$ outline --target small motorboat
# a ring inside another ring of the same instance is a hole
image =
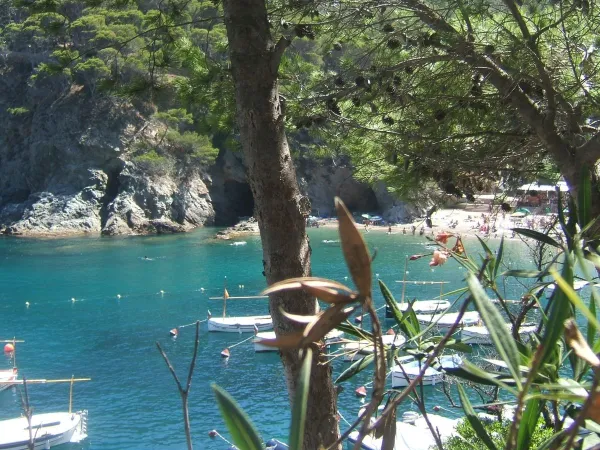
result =
[[[431,366],[427,368],[421,381],[423,385],[435,385],[443,381],[444,374],[443,369],[454,369],[459,367],[462,363],[462,359],[457,355],[446,355],[439,358],[439,365],[442,369],[437,369]],[[392,388],[407,387],[418,375],[422,369],[422,362],[415,360],[392,368]]]
[[[207,321],[208,331],[213,332],[249,333],[253,333],[257,329],[260,331],[272,330],[273,326],[271,315],[264,315],[262,316],[250,316],[228,317],[210,317]]]
[[[72,413],[62,412],[39,414],[33,414],[31,421],[31,427],[34,449],[48,449],[66,443],[77,443],[87,438],[87,410]],[[28,422],[26,417],[0,421],[0,450],[28,450],[30,441],[30,436]]]
[[[423,417],[417,413],[412,411],[407,411],[402,416],[402,420],[397,421],[396,426],[396,435],[393,450],[426,450],[436,447],[436,442],[427,423]],[[459,421],[458,419],[451,419],[435,414],[428,413],[427,417],[440,436],[443,441],[456,434],[456,427]],[[382,438],[378,439],[370,435],[364,438],[360,448],[364,450],[381,450],[382,442]],[[348,438],[348,442],[352,448],[358,439],[359,431],[353,431]]]
[[[416,314],[417,319],[421,325],[428,326],[433,324],[439,331],[444,332],[448,331],[455,323],[457,321],[459,313],[447,313],[443,314]],[[477,325],[480,323],[480,316],[478,312],[474,311],[469,311],[464,313],[458,326],[459,328]]]
[[[275,331],[264,331],[256,333],[256,338],[253,343],[255,352],[275,352],[279,351],[279,348],[265,345],[260,343],[260,340],[266,339],[267,340],[272,340],[276,338]],[[326,335],[324,340],[326,345],[333,345],[341,342],[344,334],[342,331],[336,329],[332,330]]]
[[[362,340],[345,342],[342,346],[342,350],[344,355],[344,361],[354,361],[360,359],[365,355],[372,354],[374,351],[374,345],[372,341],[365,339]],[[381,336],[384,346],[389,346],[394,345],[398,347],[402,345],[406,342],[406,338],[399,334],[386,334]]]
[[[479,345],[492,345],[493,343],[491,339],[489,331],[485,325],[478,325],[474,326],[468,326],[461,329],[461,341],[466,344]],[[523,342],[527,342],[530,338],[530,335],[536,331],[538,325],[522,325],[519,330],[519,334]],[[508,329],[510,330],[511,324],[506,324]]]
[[[0,370],[0,392],[12,386],[11,381],[17,381],[18,370],[15,366],[11,369],[4,369]]]
[[[451,305],[449,301],[441,299],[443,300],[424,300],[416,301],[412,303],[412,308],[416,314],[432,314],[441,313],[449,309]],[[408,302],[403,303],[397,303],[398,309],[403,313],[408,310],[409,306]],[[392,311],[388,305],[386,305],[386,318],[393,318],[393,314]]]

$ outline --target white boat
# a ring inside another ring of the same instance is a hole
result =
[[[461,341],[466,344],[485,345],[492,345],[493,343],[491,339],[489,331],[485,325],[478,325],[474,326],[468,326],[461,329]],[[530,339],[530,335],[536,331],[537,327],[536,325],[524,325],[520,327],[519,334],[523,342],[526,342]],[[510,324],[506,324],[508,329],[510,330],[511,326]]]
[[[421,325],[427,326],[434,324],[437,329],[442,332],[447,331],[452,327],[457,320],[459,313],[447,313],[443,314],[435,314],[431,315],[427,314],[416,314],[417,319]],[[469,311],[464,313],[458,326],[463,327],[478,325],[480,322],[480,316],[478,312],[474,311]]]
[[[585,280],[574,280],[573,287],[574,291],[578,291],[580,290],[589,284],[589,282]],[[547,285],[546,289],[548,290],[550,294],[553,293],[556,288],[556,284],[554,283],[550,283],[552,284]]]
[[[0,370],[0,392],[12,386],[9,382],[17,380],[18,372],[17,368],[15,367],[11,369],[4,369]]]
[[[416,412],[409,411],[404,413],[401,420],[396,422],[396,435],[393,450],[428,450],[436,447],[436,443],[431,431],[424,418]],[[428,418],[441,437],[442,442],[456,434],[456,427],[459,421],[458,419],[451,419],[435,414],[427,414]],[[363,441],[360,448],[364,450],[381,450],[382,442],[382,438],[376,439],[372,436],[366,436]],[[347,450],[352,449],[357,441],[359,432],[354,430],[349,436],[347,442]]]
[[[408,386],[418,375],[422,369],[422,362],[415,360],[392,368],[391,374],[392,384],[392,388],[403,387]],[[443,381],[444,372],[431,366],[426,369],[423,377],[421,381],[423,385],[435,385]],[[462,359],[457,355],[446,355],[439,358],[439,365],[443,368],[458,368],[462,363]]]
[[[256,333],[256,338],[253,342],[255,352],[277,352],[280,350],[276,347],[268,346],[260,343],[260,340],[267,339],[272,340],[276,338],[275,331],[265,331]],[[324,340],[326,345],[333,345],[341,341],[344,333],[340,330],[334,329],[326,335]]]
[[[34,444],[34,449],[47,449],[70,442],[77,443],[87,438],[87,410],[72,413],[64,412],[37,414],[32,415],[31,428]],[[0,450],[28,450],[30,439],[28,422],[25,416],[19,418],[0,421]]]
[[[264,315],[262,316],[250,316],[228,317],[210,317],[207,321],[208,327],[208,331],[215,332],[248,333],[253,333],[257,329],[260,331],[272,330],[273,326],[271,315]]]
[[[441,313],[445,311],[450,308],[451,304],[448,300],[421,300],[413,302],[412,307],[416,314],[430,314]],[[401,312],[407,311],[409,307],[409,303],[407,301],[406,303],[396,304]],[[388,317],[388,313],[386,309],[386,317]],[[390,316],[392,317],[390,310]]]
[[[344,357],[344,361],[354,361],[360,359],[364,356],[374,352],[374,345],[372,341],[366,339],[347,342],[342,345],[342,349]],[[386,334],[382,336],[382,341],[385,346],[395,345],[397,348],[406,342],[406,338],[399,334]]]

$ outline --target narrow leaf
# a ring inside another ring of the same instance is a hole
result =
[[[548,235],[534,230],[521,228],[513,228],[512,231],[540,242],[562,249],[562,246],[556,241]]]
[[[263,445],[262,440],[248,417],[245,413],[230,395],[216,384],[212,384],[211,386],[214,393],[222,415],[235,445],[241,450],[263,450]]]
[[[538,422],[541,411],[541,401],[538,399],[531,399],[527,403],[519,425],[517,435],[517,449],[530,449],[531,437],[532,437]]]
[[[372,288],[371,259],[362,235],[358,230],[351,215],[340,198],[336,197],[335,202],[338,218],[339,231],[342,249],[351,276],[360,294],[365,298],[371,299]]]
[[[304,342],[306,344],[318,341],[324,338],[326,334],[335,328],[349,317],[356,309],[352,307],[344,308],[344,305],[336,304],[327,309],[316,321],[307,325],[303,333],[305,337]]]
[[[312,364],[312,350],[307,348],[304,354],[303,361],[297,381],[292,412],[290,432],[289,443],[290,450],[302,450],[303,444],[307,406],[307,402],[310,382],[310,376]]]
[[[350,303],[356,300],[357,296],[355,294],[347,295],[338,293],[336,290],[322,287],[313,286],[307,283],[301,283],[303,290],[313,295],[319,299],[328,303],[335,304],[340,304],[338,303],[346,304]]]
[[[555,350],[556,344],[563,334],[564,322],[573,315],[572,309],[570,304],[563,289],[555,289],[550,301],[550,308],[546,325],[540,344],[544,346],[544,355],[542,359],[542,364],[547,363]],[[573,273],[572,264],[568,255],[565,252],[562,277],[567,283],[573,284]]]
[[[579,309],[581,312],[591,324],[591,325],[597,329],[600,329],[600,323],[595,316],[589,309],[581,299],[572,287],[572,284],[570,284],[558,274],[555,269],[550,269],[550,273],[555,279],[556,283],[560,289],[565,295],[568,301],[572,303],[575,307]]]
[[[584,167],[582,170],[578,194],[578,222],[581,229],[591,221],[592,194],[591,173],[589,167]]]
[[[404,314],[400,310],[392,294],[382,280],[378,280],[379,286],[382,294],[387,305],[391,310],[395,320],[404,334],[410,339],[414,338],[419,333],[420,329],[419,323],[412,308],[408,308]]]
[[[493,275],[494,279],[497,277],[499,268],[500,268],[503,256],[504,248],[504,236],[502,236],[498,250],[495,259],[496,259],[494,268],[494,272]]]
[[[508,276],[520,278],[539,278],[545,276],[545,271],[525,270],[509,270],[505,272],[504,271],[503,276]]]
[[[506,326],[505,322],[500,313],[494,306],[487,296],[483,288],[474,274],[470,273],[467,276],[467,282],[478,310],[490,334],[491,339],[502,358],[508,365],[509,370],[514,378],[519,388],[521,383],[519,370],[520,360],[519,352],[514,340]]]
[[[351,378],[355,375],[363,370],[367,367],[372,363],[374,358],[374,354],[369,354],[359,360],[352,363],[352,365],[345,370],[340,375],[335,381],[336,384],[347,380]]]
[[[571,347],[577,356],[594,367],[600,367],[600,359],[596,356],[579,330],[574,320],[569,318],[565,323],[565,335],[567,344]]]
[[[324,278],[314,277],[300,277],[296,278],[291,278],[273,284],[263,291],[262,294],[265,295],[285,290],[290,290],[301,289],[304,285],[314,287],[330,288],[351,294],[353,293],[352,289],[338,282]]]
[[[471,425],[479,439],[485,444],[488,449],[493,450],[498,450],[475,412],[465,391],[461,384],[457,384],[458,391],[460,400],[467,419]]]

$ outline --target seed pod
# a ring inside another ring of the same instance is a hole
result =
[[[383,28],[383,31],[387,33],[390,33],[394,31],[394,29],[393,25],[389,24],[385,24]]]
[[[400,47],[400,45],[401,45],[399,40],[395,38],[392,38],[387,41],[387,47],[391,49],[396,49]]]

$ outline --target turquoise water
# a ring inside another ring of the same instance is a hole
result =
[[[80,445],[71,445],[64,448],[123,449],[184,449],[185,445],[180,401],[176,387],[155,345],[158,340],[167,353],[181,378],[185,379],[193,347],[194,327],[183,328],[177,340],[169,339],[168,332],[171,328],[205,318],[208,308],[215,314],[221,313],[222,304],[207,297],[222,295],[223,281],[227,276],[230,295],[257,295],[265,286],[262,270],[262,252],[259,237],[246,237],[247,245],[233,247],[226,242],[212,240],[216,229],[205,229],[192,233],[173,236],[39,240],[0,238],[0,339],[16,337],[27,341],[18,346],[17,361],[21,374],[29,378],[48,378],[91,377],[94,381],[75,384],[74,409],[89,409],[89,439]],[[210,388],[215,382],[230,392],[247,411],[265,438],[275,437],[286,439],[289,420],[288,402],[281,365],[277,354],[255,354],[251,342],[231,348],[231,358],[222,360],[220,350],[244,339],[248,335],[208,333],[204,325],[201,332],[199,354],[190,396],[191,427],[196,448],[212,450],[228,447],[222,440],[209,438],[207,432],[213,428],[228,436]],[[372,269],[400,297],[400,283],[405,254],[426,253],[423,237],[370,233],[365,236],[369,247],[379,249]],[[343,281],[348,275],[338,244],[321,241],[338,239],[336,230],[314,229],[310,231],[313,254],[313,274]],[[30,401],[38,412],[68,410],[68,384],[56,385],[33,385],[29,387]],[[464,272],[453,261],[433,271],[428,265],[429,257],[410,263],[408,279],[450,280],[445,291],[461,287]],[[368,380],[367,375],[347,382],[339,398],[340,411],[349,421],[354,417],[360,404],[354,393],[355,388]],[[18,389],[0,392],[0,420],[21,414]],[[267,314],[265,300],[228,301],[228,312],[232,314]],[[426,388],[428,403],[449,406],[439,387]],[[510,243],[515,266],[527,265],[526,256],[520,257],[518,244]],[[341,373],[346,363],[335,361],[335,374]],[[517,288],[509,287],[508,298],[517,296]],[[407,297],[418,295],[414,287],[408,287]],[[0,355],[0,367],[8,367],[9,362]],[[438,296],[439,290],[424,293],[424,297]],[[384,302],[377,290],[376,303],[380,307]]]

